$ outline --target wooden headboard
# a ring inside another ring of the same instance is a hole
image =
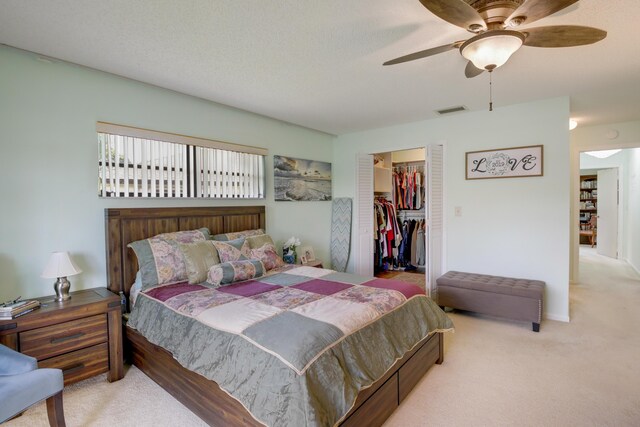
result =
[[[127,246],[131,242],[151,237],[161,233],[173,232],[207,227],[212,235],[260,228],[265,229],[265,206],[243,206],[241,207],[189,207],[105,209],[106,254],[107,276],[107,288],[116,293],[122,291],[128,296],[138,268],[136,256]]]

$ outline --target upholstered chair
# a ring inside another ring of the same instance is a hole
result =
[[[20,414],[34,404],[46,399],[47,409],[50,426],[61,427],[65,426],[62,397],[63,383],[63,377],[61,369],[37,369],[37,359],[22,354],[10,349],[0,344],[0,424]]]

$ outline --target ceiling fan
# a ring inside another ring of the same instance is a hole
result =
[[[465,72],[467,78],[475,77],[486,70],[490,72],[504,64],[521,46],[542,47],[546,48],[579,46],[596,43],[606,37],[606,31],[590,27],[569,25],[547,26],[518,29],[522,25],[526,25],[557,12],[577,2],[579,0],[420,0],[421,4],[437,16],[476,35],[466,40],[457,41],[449,44],[420,51],[385,62],[383,65],[392,65],[424,58],[458,48],[463,57],[468,60]]]

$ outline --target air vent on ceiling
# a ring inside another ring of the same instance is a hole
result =
[[[444,108],[446,109],[436,110],[436,112],[440,115],[442,115],[449,114],[462,111],[466,111],[468,109],[464,106],[454,106],[456,107]]]

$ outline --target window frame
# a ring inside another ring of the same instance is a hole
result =
[[[98,195],[102,198],[196,198],[219,199],[265,199],[265,160],[267,149],[243,145],[102,122],[97,122],[96,128],[98,137]]]

